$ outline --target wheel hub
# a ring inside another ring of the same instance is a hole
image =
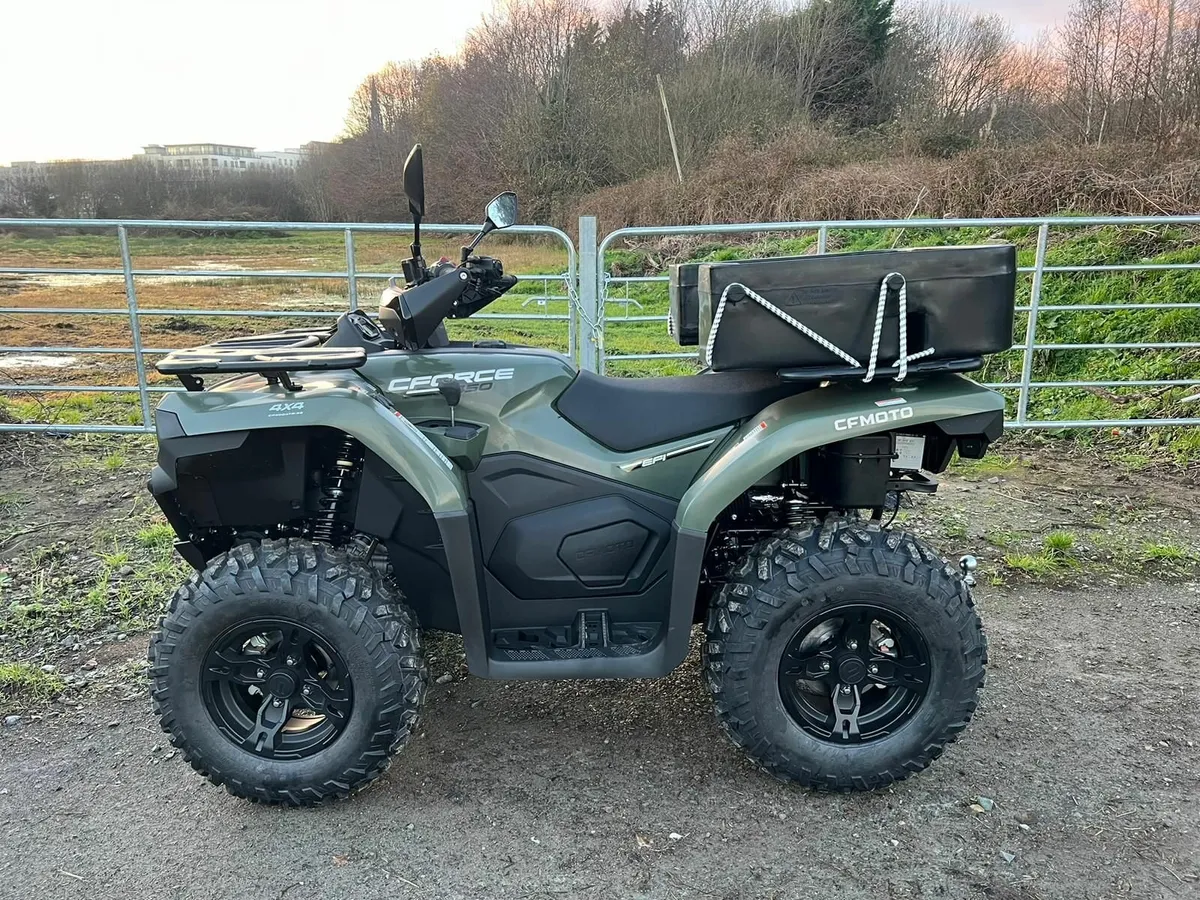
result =
[[[867,677],[867,664],[859,657],[855,655],[843,658],[838,665],[838,676],[841,683],[852,685],[861,684]]]
[[[284,619],[266,618],[246,621],[229,629],[213,641],[205,657],[201,689],[205,705],[214,723],[228,740],[256,755],[277,759],[301,759],[319,752],[339,738],[349,720],[353,704],[353,687],[346,661],[329,640],[309,626]]]
[[[923,637],[903,615],[885,607],[860,602],[837,607],[799,626],[789,643],[779,665],[778,686],[785,709],[797,725],[819,739],[837,744],[862,743],[891,736],[911,718],[924,701],[931,674],[930,656]]]
[[[276,698],[283,699],[290,699],[296,694],[297,680],[293,673],[285,669],[276,669],[269,677],[266,683],[267,691]]]

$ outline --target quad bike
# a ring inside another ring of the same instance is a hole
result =
[[[724,731],[772,775],[822,789],[873,789],[926,768],[969,723],[983,681],[988,648],[969,591],[971,559],[952,566],[916,536],[886,527],[883,517],[907,491],[931,492],[955,452],[978,459],[1002,430],[1004,400],[952,370],[910,371],[905,381],[790,377],[786,372],[750,370],[640,379],[602,377],[580,370],[560,353],[483,341],[447,341],[442,321],[475,313],[516,284],[498,260],[474,254],[482,237],[516,220],[516,195],[503,193],[489,205],[486,223],[458,261],[427,265],[419,251],[424,195],[419,145],[405,167],[404,185],[416,223],[411,256],[383,294],[379,319],[349,311],[330,329],[297,329],[173,352],[158,364],[188,389],[165,397],[157,408],[158,462],[148,486],[178,536],[176,550],[196,571],[174,595],[149,645],[153,699],[163,727],[194,768],[241,798],[300,806],[350,794],[378,777],[413,733],[428,683],[422,628],[461,633],[469,673],[491,679],[644,678],[667,675],[686,658],[694,623],[704,623],[703,672]]]

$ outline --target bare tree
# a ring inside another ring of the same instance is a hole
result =
[[[389,62],[386,66],[366,78],[352,94],[346,120],[346,135],[361,136],[374,130],[391,133],[410,127],[419,104],[421,69],[418,65]]]
[[[905,52],[920,62],[921,70],[911,75],[916,96],[910,97],[909,114],[918,116],[922,113],[969,124],[989,115],[1004,93],[1007,75],[1005,63],[1014,43],[1009,25],[999,16],[973,13],[964,8],[944,2],[930,2],[906,8],[902,17],[903,26],[909,40]]]

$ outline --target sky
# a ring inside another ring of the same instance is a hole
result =
[[[391,60],[419,59],[436,52],[452,52],[493,3],[487,0],[10,0],[0,18],[5,35],[0,56],[0,165],[19,160],[126,158],[148,143],[221,142],[274,150],[339,136],[350,95],[365,76]],[[967,5],[1008,16],[1020,37],[1029,37],[1056,20],[1068,0],[967,0]]]

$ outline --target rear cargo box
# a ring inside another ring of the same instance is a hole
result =
[[[699,265],[697,271],[698,338],[702,357],[714,370],[750,369],[865,368],[871,361],[874,342],[879,343],[874,356],[879,369],[897,365],[901,351],[901,327],[906,338],[906,355],[924,364],[976,358],[1008,349],[1012,343],[1017,268],[1015,247],[1008,245],[911,249],[822,255]],[[680,322],[687,319],[684,281],[680,278]],[[882,321],[878,316],[881,294],[884,298]]]
[[[696,346],[699,341],[699,298],[697,281],[699,264],[692,263],[669,266],[669,315],[668,322],[669,334],[682,346]]]

